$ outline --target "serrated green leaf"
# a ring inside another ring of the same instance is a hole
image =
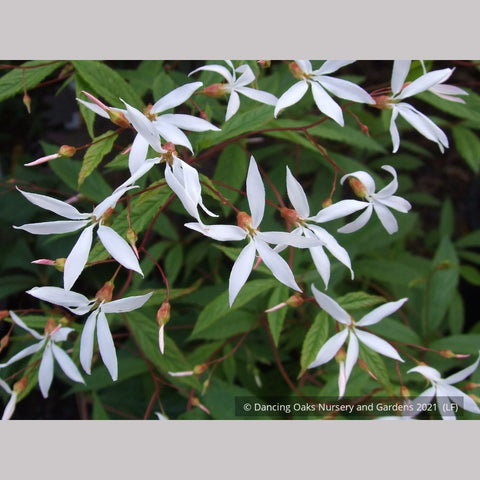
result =
[[[328,314],[324,311],[320,311],[316,316],[304,339],[302,347],[300,364],[301,368],[300,376],[305,372],[308,367],[315,359],[321,348],[328,338],[329,326]]]
[[[78,181],[79,189],[85,180],[95,169],[99,165],[103,159],[111,150],[118,135],[112,131],[108,131],[97,138],[93,139],[92,144],[86,151],[78,177]]]

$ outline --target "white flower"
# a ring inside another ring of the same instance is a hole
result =
[[[398,196],[393,195],[398,188],[397,174],[393,167],[386,165],[381,167],[393,175],[394,178],[390,183],[377,193],[375,193],[376,186],[372,177],[367,172],[359,171],[343,176],[341,180],[342,185],[345,179],[352,176],[357,178],[360,182],[352,183],[352,186],[357,194],[365,198],[365,201],[353,200],[342,200],[322,210],[310,220],[321,223],[344,217],[360,210],[366,209],[357,219],[338,229],[339,233],[351,233],[363,227],[369,220],[373,210],[375,212],[388,233],[392,234],[398,231],[398,224],[395,218],[388,208],[392,208],[403,213],[407,213],[411,208],[411,204],[406,200]]]
[[[97,234],[101,242],[110,255],[125,268],[135,271],[144,276],[134,252],[127,242],[111,228],[102,224],[102,217],[109,209],[113,209],[120,198],[128,190],[135,187],[127,186],[116,190],[108,197],[95,207],[92,213],[80,213],[75,207],[62,201],[43,195],[25,192],[17,188],[20,193],[30,202],[42,208],[53,212],[69,220],[25,224],[21,226],[13,226],[13,228],[25,230],[30,233],[42,235],[68,233],[84,229],[67,258],[64,267],[64,288],[69,291],[82,272],[88,259],[93,239],[93,229],[98,225]]]
[[[137,109],[122,100],[127,110],[115,108],[111,109],[122,113],[132,125],[138,134],[135,140],[139,143],[138,148],[144,148],[146,153],[149,144],[157,152],[161,151],[160,136],[168,142],[185,147],[192,151],[192,145],[182,130],[187,130],[195,132],[201,132],[209,130],[219,131],[220,129],[206,120],[189,115],[172,113],[159,115],[163,112],[176,107],[188,100],[197,89],[202,86],[202,82],[194,82],[176,88],[161,98],[143,114]],[[99,102],[96,104],[77,99],[81,103],[96,113],[108,119],[109,115],[105,110],[105,106]]]
[[[13,388],[12,390],[5,381],[0,378],[0,386],[11,396],[5,407],[1,420],[9,420],[12,416],[15,410],[17,398],[18,393]]]
[[[444,420],[455,420],[456,418],[452,406],[451,401],[455,402],[460,408],[473,413],[480,414],[480,409],[473,399],[468,396],[460,390],[452,385],[463,380],[472,374],[477,368],[480,362],[480,355],[476,362],[470,366],[444,379],[441,376],[439,371],[429,366],[419,366],[409,369],[407,373],[418,372],[431,382],[432,386],[419,395],[416,399],[412,401],[414,405],[429,403],[436,396],[438,408],[441,415]],[[415,408],[413,417],[422,411]]]
[[[324,364],[331,360],[337,353],[348,338],[348,348],[344,366],[340,371],[339,385],[340,391],[340,396],[342,396],[351,372],[358,358],[360,342],[376,352],[399,361],[403,362],[397,351],[386,341],[358,327],[364,327],[376,324],[399,309],[408,299],[406,298],[393,302],[389,302],[378,307],[364,316],[357,322],[336,302],[332,299],[319,291],[312,284],[312,291],[317,302],[322,309],[345,327],[329,339],[320,349],[316,358],[307,368],[314,368]]]
[[[437,84],[427,90],[441,98],[449,101],[466,104],[466,101],[454,95],[468,95],[468,92],[456,86],[446,84],[441,83]],[[423,61],[420,61],[423,69],[425,75],[427,72],[425,65]],[[444,81],[448,78],[447,76]]]
[[[288,223],[297,227],[290,233],[301,235],[307,238],[319,239],[322,244],[318,246],[309,248],[312,258],[317,269],[327,288],[330,276],[330,264],[329,259],[324,250],[324,247],[328,249],[332,255],[350,269],[352,280],[354,276],[348,252],[342,247],[341,247],[334,237],[323,228],[308,222],[315,218],[310,216],[310,209],[306,195],[301,185],[294,177],[287,166],[287,193],[294,210],[286,209],[282,209],[282,215]],[[274,251],[280,251],[287,247],[280,244]]]
[[[198,223],[187,223],[186,226],[216,240],[223,241],[233,241],[249,239],[249,243],[240,253],[232,268],[229,281],[229,301],[231,306],[240,290],[248,279],[254,263],[256,251],[265,264],[279,281],[297,291],[301,291],[295,280],[292,272],[286,261],[267,244],[269,243],[287,245],[303,248],[308,248],[321,245],[320,240],[304,238],[299,235],[283,232],[261,232],[258,228],[263,218],[265,205],[265,191],[261,176],[255,161],[252,155],[250,162],[246,183],[247,198],[251,213],[251,217],[245,212],[240,212],[237,217],[239,226],[221,225],[205,225]]]
[[[40,389],[44,398],[48,398],[48,392],[53,379],[54,369],[54,359],[56,359],[64,373],[71,379],[76,382],[85,383],[80,373],[74,363],[70,358],[56,343],[65,341],[70,333],[74,329],[58,326],[48,331],[42,335],[27,326],[14,312],[10,311],[9,314],[14,323],[28,332],[39,342],[24,349],[17,353],[4,364],[0,364],[0,368],[5,367],[19,360],[44,349],[38,373],[38,380]],[[50,327],[48,323],[46,327]]]
[[[218,85],[218,84],[212,86],[217,88],[213,96],[222,95],[226,93],[230,94],[227,106],[225,121],[228,121],[238,110],[240,106],[240,100],[239,93],[244,95],[249,98],[265,104],[275,106],[277,102],[277,98],[273,95],[267,92],[245,86],[255,81],[255,76],[250,66],[245,64],[235,68],[233,64],[230,60],[224,60],[232,71],[231,74],[225,66],[217,65],[207,65],[198,68],[191,72],[189,76],[199,71],[210,71],[215,72],[223,76],[227,82],[227,84]],[[237,78],[236,73],[242,74]],[[205,93],[208,95],[208,86]]]
[[[300,101],[307,91],[310,84],[314,100],[319,110],[342,126],[344,125],[344,120],[342,110],[338,104],[332,99],[327,91],[341,98],[361,103],[375,104],[374,100],[364,89],[353,83],[345,80],[332,77],[327,75],[336,71],[343,66],[353,63],[353,61],[325,61],[319,69],[313,70],[311,62],[307,60],[297,60],[289,66],[293,74],[300,80],[287,90],[279,99],[275,108],[274,116],[277,117],[280,111]]]
[[[81,335],[80,346],[80,362],[86,373],[90,374],[93,354],[95,330],[96,328],[98,345],[101,357],[111,376],[114,381],[118,379],[118,367],[115,347],[106,316],[107,313],[125,313],[142,307],[154,293],[152,292],[144,295],[134,296],[107,302],[101,301],[99,305],[97,299],[90,300],[81,294],[56,287],[36,287],[26,292],[37,298],[66,308],[77,315],[82,315],[88,312],[94,307],[98,305],[90,314],[86,321]]]
[[[454,69],[445,69],[428,72],[418,78],[406,86],[404,86],[405,79],[410,68],[410,61],[394,61],[391,83],[392,97],[378,97],[377,102],[378,108],[387,108],[392,110],[392,114],[390,124],[390,129],[393,145],[393,153],[397,152],[400,144],[400,137],[395,121],[399,114],[419,132],[428,139],[437,143],[442,153],[449,145],[448,139],[444,132],[431,120],[408,103],[402,101],[407,98],[428,90],[438,91],[438,87],[450,77]]]

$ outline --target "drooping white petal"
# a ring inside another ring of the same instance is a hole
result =
[[[164,96],[155,103],[152,107],[151,112],[154,113],[159,113],[175,107],[183,103],[190,98],[193,93],[199,88],[203,85],[202,82],[193,82],[176,88]]]
[[[91,302],[88,298],[81,294],[63,289],[58,287],[50,287],[35,287],[25,292],[37,298],[66,308],[77,307],[84,307],[88,308]]]
[[[242,74],[234,81],[233,88],[237,90],[251,83],[255,80],[255,75],[249,65],[244,64],[240,66],[236,69],[236,72]]]
[[[319,69],[314,72],[317,75],[326,75],[334,72],[338,70],[344,66],[351,64],[355,62],[355,60],[326,60]]]
[[[143,273],[141,269],[136,256],[129,244],[118,234],[111,228],[100,224],[97,233],[101,242],[113,258],[123,266],[128,269],[135,271],[143,276]]]
[[[117,187],[116,191],[122,189],[126,187],[131,186],[136,188],[137,186],[133,185],[136,181],[148,172],[154,166],[160,163],[161,158],[158,157],[150,159],[146,159],[124,183]]]
[[[0,387],[1,387],[7,392],[5,393],[11,394],[13,393],[12,389],[9,386],[4,380],[0,378]]]
[[[407,213],[411,210],[412,206],[408,201],[403,198],[396,196],[390,196],[392,197],[384,198],[377,201],[387,207],[388,207],[403,213]]]
[[[326,341],[319,351],[316,358],[307,368],[311,369],[326,363],[332,359],[337,353],[344,343],[348,335],[348,329],[344,329],[336,334]]]
[[[420,365],[420,366],[415,367],[407,371],[407,373],[411,373],[414,372],[419,373],[429,380],[434,383],[436,383],[441,380],[441,376],[440,372],[432,367],[424,365]]]
[[[388,165],[383,165],[381,168],[389,172],[393,176],[393,180],[386,186],[375,194],[375,198],[380,199],[386,198],[391,196],[397,191],[398,187],[398,183],[396,170],[392,166]]]
[[[66,259],[64,266],[64,287],[66,290],[70,290],[80,275],[86,265],[91,247],[94,226],[92,225],[83,231]]]
[[[42,208],[50,211],[70,220],[80,220],[88,218],[90,215],[85,213],[81,213],[73,206],[67,203],[44,195],[26,192],[23,191],[16,187],[19,192],[31,203]]]
[[[474,400],[463,392],[457,388],[449,384],[442,382],[441,387],[444,393],[452,400],[465,410],[473,413],[480,414],[480,409]]]
[[[229,84],[232,84],[234,80],[231,74],[226,67],[219,65],[206,65],[196,69],[189,73],[189,76],[199,71],[211,71],[219,74],[222,75]]]
[[[255,238],[254,240],[255,246],[262,260],[272,273],[279,281],[293,289],[302,292],[296,282],[293,274],[288,264],[281,256],[268,246],[265,242],[260,239]]]
[[[140,134],[137,134],[132,144],[129,155],[128,162],[130,173],[133,175],[144,163],[146,159],[148,150],[149,143],[145,137]]]
[[[62,370],[70,379],[76,382],[81,383],[85,383],[83,378],[80,373],[78,369],[70,357],[61,348],[54,344],[52,344],[52,351],[54,356]]]
[[[329,259],[327,255],[321,246],[320,247],[310,248],[310,253],[315,265],[315,266],[323,281],[327,290],[329,282],[330,274],[330,263]]]
[[[323,242],[314,236],[307,238],[296,233],[292,232],[259,232],[255,235],[263,241],[277,245],[287,245],[292,246],[298,248],[312,248],[323,245]]]
[[[388,208],[378,202],[374,202],[373,207],[376,213],[382,224],[389,234],[392,234],[398,231],[398,224],[394,216]]]
[[[185,134],[176,126],[163,119],[164,115],[156,119],[153,123],[155,129],[157,133],[161,136],[168,142],[185,147],[193,153],[193,148],[190,142]]]
[[[313,77],[320,84],[327,90],[338,97],[344,99],[354,101],[359,103],[374,104],[375,102],[371,96],[362,88],[352,82],[345,80],[327,76]]]
[[[480,362],[480,355],[476,362],[462,370],[456,373],[451,375],[444,380],[447,384],[454,384],[459,382],[465,379],[473,373],[477,368]]]
[[[340,360],[339,365],[339,374],[338,381],[339,395],[339,399],[340,399],[344,396],[345,392],[346,386],[347,381],[345,373],[345,362]]]
[[[103,304],[101,308],[102,312],[107,313],[114,313],[129,312],[133,310],[137,309],[141,307],[150,299],[154,292],[150,292],[150,293],[142,295],[137,296],[133,296],[112,301]]]
[[[416,416],[425,410],[424,405],[431,402],[436,393],[436,386],[431,386],[414,399],[409,402],[412,407],[412,412],[404,413],[410,417],[414,417]]]
[[[364,316],[362,318],[360,321],[356,322],[356,326],[364,327],[370,325],[376,324],[396,311],[401,308],[408,298],[404,298],[397,301],[391,302],[384,304],[376,308]]]
[[[439,412],[443,420],[456,420],[455,414],[453,410],[451,401],[444,386],[443,382],[441,382],[436,385],[436,398]]]
[[[245,239],[247,235],[246,231],[241,228],[237,226],[223,225],[205,225],[194,222],[184,224],[186,227],[199,232],[204,235],[219,241],[236,241]]]
[[[392,139],[392,144],[393,146],[392,153],[396,153],[398,151],[400,143],[400,138],[398,129],[395,122],[398,115],[398,109],[394,106],[392,110],[392,115],[390,121],[390,132]]]
[[[40,350],[43,346],[45,342],[45,339],[41,339],[43,340],[22,350],[10,358],[6,363],[0,364],[0,368],[3,368],[11,364],[15,363],[15,362],[33,354]]]
[[[312,93],[315,102],[320,111],[326,115],[331,118],[341,126],[344,126],[344,120],[342,110],[340,107],[330,96],[319,83],[315,82],[311,82]]]
[[[159,349],[163,356],[164,352],[165,343],[164,334],[164,327],[166,327],[162,324],[159,329],[159,339],[158,337],[159,345]]]
[[[359,346],[357,338],[354,333],[350,331],[348,348],[347,351],[345,366],[345,370],[346,382],[347,382],[352,370],[358,359],[359,350]]]
[[[325,208],[319,211],[318,214],[310,218],[310,220],[319,223],[323,223],[345,217],[369,206],[368,202],[356,200],[342,200]]]
[[[308,74],[312,73],[312,66],[310,61],[308,60],[295,60],[295,62],[300,68],[304,73]]]
[[[200,219],[197,206],[198,202],[192,199],[192,198],[188,193],[183,185],[179,181],[176,177],[170,165],[166,165],[165,172],[165,180],[169,186],[177,196],[188,213],[195,218],[200,222]]]
[[[268,92],[248,87],[240,87],[235,90],[247,97],[259,102],[269,105],[274,106],[276,105],[278,100],[276,96]]]
[[[101,307],[97,319],[97,338],[100,354],[105,365],[111,376],[113,381],[116,381],[118,377],[118,367],[115,347],[106,316],[102,311],[103,307]]]
[[[371,216],[373,209],[372,204],[369,204],[364,212],[358,216],[355,220],[345,225],[337,230],[340,233],[351,233],[358,230],[364,226],[369,220]]]
[[[33,234],[42,235],[56,234],[69,233],[76,231],[82,228],[88,224],[91,220],[68,220],[64,221],[41,222],[37,223],[25,224],[21,226],[13,226],[14,229],[18,229],[26,231]]]
[[[68,336],[75,329],[67,327],[62,327],[50,334],[50,338],[51,338],[53,342],[62,342],[66,340]]]
[[[406,78],[410,69],[411,64],[411,60],[396,60],[393,64],[391,83],[392,93],[395,95],[399,93],[403,86]]]
[[[287,193],[290,201],[293,207],[297,212],[301,218],[305,219],[310,216],[310,211],[308,201],[304,190],[300,183],[297,181],[287,166],[286,182],[287,188]]]
[[[229,98],[226,112],[225,121],[228,121],[238,110],[240,106],[240,98],[237,92],[236,91],[232,91]]]
[[[94,341],[94,335],[97,319],[98,313],[98,309],[92,312],[87,319],[84,325],[81,336],[80,345],[80,350],[79,354],[80,362],[83,368],[87,374],[91,374],[91,364],[93,355]]]
[[[15,410],[17,398],[17,393],[15,392],[10,392],[11,396],[4,410],[1,421],[2,420],[8,420],[12,417]]]
[[[274,112],[275,119],[281,111],[286,108],[300,101],[308,90],[308,84],[305,80],[301,80],[288,89],[285,93],[283,93],[276,104]]]
[[[454,71],[450,68],[439,70],[429,72],[423,75],[415,80],[403,89],[403,91],[395,98],[400,99],[404,99],[425,91],[438,84],[443,82],[448,79],[453,72]]]
[[[428,90],[441,98],[446,100],[464,104],[466,102],[461,98],[456,97],[453,95],[468,95],[468,92],[458,87],[451,85],[446,85],[438,84]]]
[[[229,280],[229,303],[231,307],[240,290],[247,280],[251,272],[255,258],[255,253],[256,251],[254,242],[252,240],[247,246],[243,248],[236,260],[232,268]]]
[[[320,307],[336,320],[341,323],[347,325],[351,325],[351,319],[349,314],[335,301],[333,299],[317,290],[312,283],[312,291],[317,302]]]
[[[97,220],[110,208],[114,208],[121,197],[128,191],[136,187],[132,185],[130,186],[125,186],[117,187],[113,193],[107,197],[100,203],[96,206],[92,213]]]
[[[255,160],[253,156],[251,156],[246,182],[246,192],[252,220],[252,227],[256,229],[259,225],[263,218],[265,206],[265,190],[263,182]]]
[[[12,311],[9,311],[9,315],[13,322],[28,332],[35,338],[38,340],[40,340],[44,338],[44,336],[40,334],[36,331],[30,328],[23,322],[19,316]]]
[[[81,99],[77,98],[76,99],[76,100],[95,113],[100,116],[108,119],[109,117],[108,113],[104,110],[98,105],[94,103],[85,101]]]
[[[184,114],[166,114],[161,116],[162,122],[167,122],[181,129],[196,132],[202,132],[211,130],[214,131],[220,131],[220,129],[208,121],[204,119]]]
[[[399,361],[404,362],[404,360],[400,357],[398,353],[389,343],[375,335],[368,332],[355,329],[355,333],[360,341],[368,347],[376,352]]]
[[[52,343],[48,342],[46,345],[45,350],[42,356],[38,373],[38,381],[41,392],[44,398],[48,397],[49,388],[50,388],[53,378],[54,363],[52,351]]]

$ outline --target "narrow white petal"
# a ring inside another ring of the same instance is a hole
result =
[[[12,389],[9,386],[4,380],[0,378],[0,387],[1,387],[7,392],[5,393],[11,394],[13,393]]]
[[[11,392],[11,396],[6,406],[2,416],[2,421],[4,420],[8,420],[12,417],[15,410],[16,403],[17,399],[17,393],[15,392]]]
[[[395,121],[398,115],[398,109],[394,107],[392,110],[392,114],[390,122],[390,133],[392,138],[392,142],[393,146],[392,153],[396,153],[398,151],[400,143],[400,138],[398,129],[396,125]]]
[[[473,373],[477,368],[480,362],[480,355],[479,357],[475,363],[474,363],[468,367],[446,378],[445,381],[448,384],[454,384],[459,382],[465,379]]]
[[[407,86],[396,98],[399,99],[403,99],[417,94],[425,91],[429,89],[439,83],[441,83],[448,79],[453,72],[453,69],[447,69],[432,71],[425,74],[418,78]]]
[[[160,99],[154,104],[151,110],[152,113],[159,113],[175,107],[183,103],[190,98],[195,91],[203,85],[202,82],[193,82],[176,88]]]
[[[176,145],[184,146],[192,152],[193,152],[193,148],[190,142],[187,137],[179,128],[172,124],[167,121],[163,121],[163,116],[157,118],[154,122],[154,127],[158,134],[164,138],[168,142],[170,142]]]
[[[234,91],[232,91],[229,98],[226,112],[225,121],[228,121],[238,110],[240,106],[240,99],[238,93]]]
[[[347,351],[345,366],[345,370],[346,382],[347,382],[352,370],[358,359],[359,350],[359,346],[357,338],[354,333],[350,331],[348,348]]]
[[[397,191],[398,187],[398,183],[396,170],[392,166],[388,165],[383,165],[382,168],[387,171],[393,176],[393,180],[385,187],[375,194],[375,198],[380,199],[386,198],[391,196]]]
[[[388,207],[403,213],[406,213],[411,210],[412,206],[408,201],[400,197],[396,196],[391,196],[391,197],[379,199],[378,202]]]
[[[68,308],[69,307],[85,307],[91,304],[88,298],[81,294],[63,289],[58,287],[35,287],[25,292],[41,300],[54,304]]]
[[[41,392],[44,398],[48,397],[49,388],[50,388],[53,378],[54,363],[52,351],[52,345],[49,341],[46,346],[41,360],[39,369],[38,374],[38,381]]]
[[[393,214],[389,211],[387,207],[377,202],[373,202],[373,207],[376,213],[382,224],[389,234],[392,234],[398,231],[398,224]]]
[[[247,234],[243,229],[237,226],[223,225],[205,225],[198,223],[191,222],[185,224],[186,227],[199,232],[204,235],[219,241],[235,241],[242,240],[246,238]]]
[[[429,366],[424,365],[420,365],[420,366],[415,367],[407,371],[407,373],[419,373],[429,380],[433,382],[437,382],[441,380],[441,375],[439,371]]]
[[[141,269],[136,256],[129,244],[111,228],[100,224],[97,233],[100,239],[105,248],[116,261],[126,268],[135,271],[143,276],[143,273]]]
[[[114,192],[103,200],[102,202],[97,205],[93,211],[93,214],[96,219],[98,219],[110,208],[114,208],[121,197],[128,191],[136,187],[132,185],[128,186],[127,185],[123,185],[116,188]]]
[[[40,350],[43,346],[45,342],[44,338],[43,340],[22,350],[10,358],[6,363],[0,364],[0,368],[3,368],[11,364],[15,363],[15,362],[33,354]]]
[[[287,190],[288,196],[293,207],[297,212],[301,218],[306,218],[310,216],[310,211],[308,201],[304,190],[300,183],[297,181],[287,166],[287,176],[286,180]]]
[[[80,351],[79,356],[81,365],[87,374],[91,374],[91,366],[93,354],[94,342],[94,335],[98,313],[98,309],[90,314],[86,321],[82,331],[80,343]]]
[[[188,213],[199,221],[200,221],[198,210],[198,202],[194,201],[185,189],[184,185],[182,185],[176,177],[170,165],[166,165],[165,172],[165,179],[167,183],[172,190],[177,196]]]
[[[339,365],[339,375],[338,380],[339,396],[339,400],[344,397],[346,386],[347,381],[345,373],[345,362],[340,360]]]
[[[263,218],[265,206],[265,190],[261,175],[260,174],[257,165],[253,156],[251,156],[246,182],[246,190],[248,202],[251,213],[252,223],[252,227],[256,229],[259,225]]]
[[[237,88],[237,92],[241,93],[249,98],[268,105],[275,106],[278,100],[277,97],[270,93],[256,89],[247,87],[241,87]]]
[[[315,78],[325,89],[340,98],[366,104],[374,104],[375,102],[371,96],[361,87],[349,81],[341,79],[325,76],[322,76]]]
[[[13,322],[28,332],[35,338],[38,340],[40,340],[44,338],[45,337],[34,330],[28,327],[21,319],[21,318],[12,311],[9,311],[9,315]]]
[[[137,296],[133,296],[116,300],[109,302],[103,304],[101,310],[105,313],[112,313],[129,312],[133,310],[137,309],[141,307],[150,299],[154,292],[149,293],[144,295]]]
[[[281,95],[276,104],[274,112],[275,119],[281,111],[286,108],[300,101],[308,90],[308,84],[305,80],[301,80],[288,89],[285,93]]]
[[[65,262],[64,269],[64,287],[66,290],[70,290],[80,275],[84,268],[88,259],[89,253],[91,248],[93,231],[94,226],[90,226],[83,231],[72,249]]]
[[[202,132],[211,130],[215,131],[219,131],[220,129],[208,121],[204,119],[198,118],[191,115],[181,114],[166,114],[161,116],[161,120],[170,123],[175,126],[179,128],[184,130],[188,130],[194,132]]]
[[[165,345],[164,336],[164,325],[161,325],[159,329],[159,349],[163,356],[164,352]]]
[[[335,301],[333,299],[317,290],[312,283],[312,291],[317,302],[320,307],[324,310],[337,321],[343,324],[347,325],[351,325],[351,319],[349,314]]]
[[[326,253],[324,252],[323,247],[319,246],[321,247],[310,248],[310,253],[314,262],[316,268],[322,279],[325,284],[325,287],[327,290],[330,276],[330,262],[328,257]]]
[[[446,395],[452,400],[465,410],[473,413],[480,414],[480,409],[474,400],[463,392],[457,388],[450,385],[442,382],[441,386]]]
[[[294,232],[258,232],[256,236],[263,241],[277,245],[287,245],[292,246],[298,248],[312,248],[323,245],[323,242],[317,238],[313,236],[307,238],[298,234]]]
[[[116,190],[124,189],[126,187],[131,186],[136,188],[138,186],[133,185],[136,181],[148,172],[154,166],[160,163],[160,157],[150,159],[146,159],[125,182],[122,183]],[[142,138],[142,137],[136,136]]]
[[[236,79],[233,85],[233,86],[236,90],[239,87],[243,87],[251,83],[255,80],[255,75],[249,65],[244,64],[237,68],[236,72],[241,74],[239,78]]]
[[[312,66],[310,61],[308,60],[295,60],[295,62],[300,68],[304,73],[308,74],[312,73]]]
[[[144,163],[146,159],[149,145],[149,143],[145,137],[140,134],[137,134],[132,144],[129,155],[128,162],[130,173],[133,175]]]
[[[336,60],[326,60],[319,69],[315,71],[315,74],[320,75],[326,75],[334,72],[338,70],[344,66],[351,64],[355,62],[355,60],[344,60],[340,61]]]
[[[355,333],[360,341],[368,347],[376,352],[399,361],[404,362],[404,360],[400,357],[398,353],[389,343],[375,335],[368,332],[355,329]]]
[[[340,332],[336,334],[326,341],[319,351],[315,360],[307,367],[308,369],[316,367],[326,363],[332,359],[337,353],[344,343],[348,335],[348,329],[345,329]]]
[[[344,126],[344,120],[342,110],[340,107],[330,96],[318,82],[312,82],[311,85],[312,89],[312,93],[316,104],[320,111],[326,115],[331,118],[341,126]]]
[[[21,190],[17,186],[17,190],[31,203],[42,208],[50,211],[70,220],[81,220],[89,217],[89,214],[81,213],[73,206],[67,203],[44,195],[25,192]]]
[[[73,381],[81,383],[85,383],[78,369],[72,360],[61,348],[54,344],[52,344],[52,348],[53,354],[58,363],[65,374]]]
[[[319,213],[309,219],[318,223],[322,223],[342,218],[369,206],[369,202],[362,201],[356,200],[342,200],[319,211]]]
[[[108,113],[104,110],[98,105],[94,103],[85,101],[81,99],[77,98],[76,99],[76,100],[95,113],[100,116],[108,119],[109,117]]]
[[[443,420],[456,420],[456,417],[453,411],[452,404],[442,381],[440,383],[436,385],[436,398],[439,412]]]
[[[391,302],[384,304],[376,308],[372,311],[364,316],[360,321],[356,322],[356,326],[360,326],[362,327],[375,324],[379,322],[390,315],[395,312],[402,307],[404,303],[408,300],[408,298],[404,298],[397,301]]]
[[[254,242],[251,241],[247,246],[243,248],[236,260],[232,268],[229,280],[229,304],[232,305],[236,297],[248,278],[251,272],[255,258],[255,253],[256,251]]]
[[[25,224],[21,226],[13,226],[13,228],[23,230],[33,234],[42,235],[56,234],[69,233],[76,231],[82,228],[88,224],[91,220],[67,220],[65,221],[57,221]]]
[[[115,347],[106,317],[101,308],[97,318],[97,337],[100,354],[105,365],[111,376],[113,381],[116,381],[118,377],[118,367]]]
[[[53,342],[62,342],[68,339],[68,335],[75,329],[66,327],[62,327],[54,332],[54,333],[50,334],[50,338],[51,338]]]
[[[262,260],[272,273],[279,281],[293,289],[302,292],[296,282],[293,274],[287,262],[277,253],[272,249],[263,241],[259,239],[255,239],[254,242],[257,250]]]
[[[403,86],[406,78],[410,69],[411,64],[411,60],[396,60],[393,64],[391,83],[392,93],[395,95],[399,93]]]
[[[211,71],[219,74],[223,76],[228,83],[231,84],[233,83],[233,78],[231,74],[228,70],[228,69],[223,66],[219,65],[206,65],[196,69],[189,73],[189,76],[199,71]]]
[[[340,233],[351,233],[358,230],[364,226],[369,220],[371,216],[374,207],[370,204],[362,214],[353,221],[336,230]]]

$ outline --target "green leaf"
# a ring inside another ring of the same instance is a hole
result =
[[[320,311],[316,316],[311,326],[304,339],[302,347],[300,363],[301,367],[301,371],[299,377],[305,372],[308,367],[315,359],[321,348],[328,338],[329,326],[328,314],[324,311]]]
[[[463,329],[464,321],[464,309],[463,300],[459,292],[456,292],[454,296],[448,311],[448,315],[447,319],[450,332],[453,335],[461,334]]]
[[[65,61],[48,61],[37,60],[33,61],[29,61],[20,65],[23,67],[36,67],[34,68],[24,68],[24,75],[21,68],[14,68],[0,78],[0,102],[24,91],[23,77],[24,78],[26,90],[28,90],[36,86],[43,81],[46,77],[66,63]]]
[[[478,355],[480,346],[480,334],[456,334],[458,335],[453,335],[431,342],[429,346],[430,348],[438,350],[450,350],[458,354],[469,354]]]
[[[480,121],[480,96],[469,90],[469,95],[463,98],[466,100],[466,104],[463,104],[446,100],[439,97],[429,92],[418,94],[416,97],[432,105],[437,109],[456,117],[468,120],[473,120],[478,124]]]
[[[172,247],[167,254],[165,260],[165,272],[170,286],[173,285],[179,274],[183,266],[183,246],[179,243]]]
[[[452,203],[450,199],[444,201],[442,208],[440,220],[439,233],[440,237],[447,237],[451,238],[453,234],[455,225],[455,221],[454,208]]]
[[[93,90],[88,93],[100,95],[110,106],[126,108],[120,99],[137,108],[143,107],[143,102],[136,92],[123,78],[118,72],[110,68],[103,62],[92,60],[77,60],[72,62],[77,73]]]
[[[111,131],[108,131],[97,138],[93,139],[92,144],[87,150],[85,154],[78,178],[78,185],[81,186],[85,180],[95,169],[99,165],[103,159],[111,150],[118,135]]]
[[[476,230],[465,235],[461,238],[455,243],[458,248],[479,247],[480,247],[480,230]]]
[[[454,139],[456,148],[462,157],[467,163],[474,173],[478,173],[480,168],[480,141],[477,135],[471,130],[461,125],[457,125],[452,128],[452,132]]]
[[[89,134],[92,139],[94,138],[94,124],[97,114],[85,106],[81,102],[77,102],[79,110],[83,118]],[[85,97],[82,92],[84,91],[88,91],[88,86],[80,75],[75,75],[75,92],[76,98],[84,99]]]
[[[367,347],[360,342],[359,349],[359,358],[364,361],[367,365],[369,370],[375,377],[380,385],[384,388],[388,395],[394,396],[393,387],[390,381],[387,368],[383,359],[381,355]]]
[[[460,274],[465,280],[471,284],[476,286],[480,286],[480,271],[476,268],[470,265],[464,265],[460,266]]]
[[[228,291],[226,291],[212,301],[204,308],[200,314],[193,330],[189,338],[191,339],[198,338],[202,333],[224,317],[229,313],[240,308],[252,300],[259,295],[273,288],[279,284],[276,280],[271,280],[266,279],[262,280],[253,280],[246,283],[239,293],[231,309],[228,300]]]
[[[283,307],[273,312],[267,313],[267,317],[269,326],[275,345],[278,346],[280,335],[283,325],[288,309],[288,307]],[[280,285],[273,290],[268,303],[270,305],[269,309],[270,308],[283,302],[287,299],[289,290],[285,285]]]
[[[191,339],[218,340],[223,340],[245,332],[252,328],[257,320],[258,316],[259,315],[241,310],[236,310],[227,314],[219,321],[207,326],[200,331],[194,334],[192,333]]]
[[[110,418],[103,406],[99,397],[99,396],[94,393],[93,394],[93,398],[92,419],[95,420],[109,420]]]
[[[337,299],[337,303],[348,312],[352,310],[371,308],[385,302],[386,300],[384,297],[375,295],[368,294],[362,291],[358,291],[356,292],[351,292]]]
[[[231,354],[233,346],[227,344],[224,348],[223,353],[225,358],[222,362],[223,371],[227,380],[229,384],[233,384],[235,378],[236,368],[236,363],[234,354]]]
[[[16,274],[11,274],[5,275],[0,279],[0,298],[5,298],[15,293],[24,291],[32,287],[35,282],[35,277],[30,275]]]

